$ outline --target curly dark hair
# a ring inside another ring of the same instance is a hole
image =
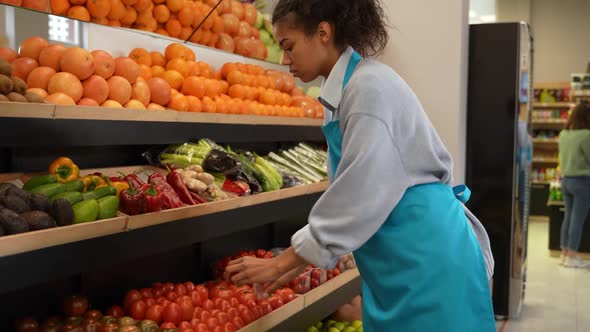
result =
[[[335,42],[337,47],[351,46],[363,56],[373,56],[381,53],[389,41],[387,30],[388,24],[382,7],[381,0],[279,0],[273,14],[272,24],[282,20],[293,14],[294,22],[297,27],[302,27],[307,36],[314,33],[321,22],[325,21],[333,25],[335,32]]]
[[[583,129],[590,129],[590,104],[585,101],[580,103],[573,109],[566,126],[566,129],[574,130]]]

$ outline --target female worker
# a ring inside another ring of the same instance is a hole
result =
[[[329,147],[331,184],[312,210],[307,225],[292,237],[292,246],[277,258],[266,260],[245,257],[231,262],[226,270],[232,281],[239,283],[269,283],[272,288],[294,276],[310,263],[325,268],[333,266],[341,255],[353,252],[363,281],[362,287],[364,331],[424,332],[465,331],[489,332],[496,331],[488,280],[493,265],[487,235],[477,220],[462,204],[470,194],[465,187],[452,188],[452,160],[413,92],[391,68],[364,57],[380,53],[389,40],[380,0],[280,0],[274,12],[273,21],[276,37],[285,52],[284,61],[294,75],[306,83],[320,76],[324,78],[320,99],[326,110],[326,124],[323,129]],[[487,264],[476,234],[484,245]],[[466,212],[476,227],[470,227]]]
[[[590,105],[582,103],[573,109],[565,129],[560,133],[559,144],[559,159],[562,176],[562,190],[564,194],[565,208],[564,220],[561,229],[561,239],[562,257],[561,264],[567,267],[580,268],[586,268],[589,264],[581,259],[577,253],[581,242],[584,225],[590,210]]]

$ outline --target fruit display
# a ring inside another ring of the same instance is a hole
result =
[[[30,95],[29,99],[40,101],[33,93],[42,97],[47,103],[71,106],[97,106],[158,111],[169,109],[176,111],[269,116],[323,118],[323,107],[317,100],[303,95],[290,75],[258,66],[239,63],[227,63],[217,72],[209,64],[197,61],[195,53],[184,45],[176,43],[169,44],[163,53],[156,51],[149,52],[142,48],[133,49],[126,57],[113,57],[104,50],[88,51],[78,47],[67,48],[57,44],[50,45],[44,38],[32,37],[22,42],[18,52],[7,48],[0,48],[0,57],[14,68],[13,74],[20,83],[14,85],[11,79],[0,77],[0,88],[7,91],[18,85],[22,96]],[[5,63],[3,67],[7,74],[10,66]],[[29,90],[24,86],[20,80],[27,82]],[[21,102],[25,99],[15,95]]]
[[[13,65],[5,59],[0,57],[0,101],[42,103],[44,102],[42,93],[40,93],[34,88],[29,89],[27,82],[20,77],[20,72],[15,71]]]
[[[305,332],[362,332],[363,328],[362,321],[356,320],[352,322],[342,321],[337,321],[330,319],[323,322],[319,322],[314,325],[309,327]]]

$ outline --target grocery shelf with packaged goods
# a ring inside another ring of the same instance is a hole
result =
[[[93,178],[95,171],[114,181],[117,170],[146,177],[154,166],[133,166],[147,164],[144,152],[161,151],[165,146],[209,138],[233,149],[255,152],[263,156],[275,150],[277,159],[268,158],[272,167],[286,173],[313,166],[297,158],[299,151],[293,151],[301,141],[323,144],[320,114],[316,106],[296,88],[280,66],[194,44],[171,47],[170,53],[197,54],[200,72],[182,76],[182,83],[175,92],[171,86],[178,83],[174,75],[164,75],[171,96],[167,103],[157,98],[161,89],[153,89],[157,96],[141,101],[141,89],[125,69],[118,72],[123,79],[108,85],[108,100],[121,98],[117,84],[131,85],[133,98],[142,104],[121,101],[99,107],[86,99],[102,99],[91,91],[87,98],[84,85],[92,85],[75,70],[59,72],[71,82],[83,84],[82,99],[67,89],[36,87],[35,79],[24,78],[25,83],[47,92],[63,91],[63,95],[47,99],[48,103],[0,102],[0,177],[2,181],[28,180],[34,175],[46,176],[48,163],[62,154],[70,157],[82,168],[80,176]],[[326,187],[326,182],[318,182],[310,172],[303,171],[308,184],[241,197],[132,216],[120,212],[113,218],[0,237],[0,267],[4,271],[0,285],[0,329],[7,330],[17,317],[32,316],[43,319],[52,314],[62,314],[62,298],[73,293],[81,293],[89,297],[94,309],[104,309],[113,304],[121,303],[128,289],[147,287],[158,281],[183,281],[204,282],[213,278],[211,263],[238,250],[287,246],[293,231],[305,224],[307,215]],[[305,327],[327,316],[360,292],[360,279],[357,269],[345,272],[304,295],[254,321],[243,331],[283,330],[282,324]],[[125,56],[140,48],[161,53],[167,63],[161,67],[166,71],[183,70],[182,62],[173,57],[166,59],[166,50],[175,40],[146,32],[82,23],[87,38],[83,46],[89,50],[103,49],[115,57],[115,74],[118,62],[134,67]],[[174,99],[173,95],[198,98],[202,112],[186,108],[181,97]],[[201,85],[217,87],[201,97]],[[17,65],[14,74],[24,75],[25,66]],[[225,74],[220,71],[224,63],[233,63]],[[161,69],[150,66],[149,75]],[[31,19],[43,14],[30,12]],[[70,100],[82,104],[68,106]],[[183,86],[188,80],[196,86]],[[161,173],[166,176],[168,171],[160,169]],[[153,110],[142,110],[151,105]],[[230,181],[230,187],[239,183]],[[238,185],[234,190],[245,189]]]

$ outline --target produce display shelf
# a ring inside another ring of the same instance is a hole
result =
[[[559,162],[559,160],[557,158],[545,159],[534,158],[532,161],[534,163],[554,164],[560,163]]]
[[[566,124],[568,120],[564,119],[549,119],[547,120],[534,120],[532,121],[533,125],[542,125],[561,124]]]
[[[530,182],[533,184],[542,185],[549,185],[550,183],[550,181],[539,181],[535,180]]]
[[[557,139],[533,139],[533,143],[538,144],[558,144],[559,142],[559,140]]]
[[[337,277],[325,283],[303,295],[304,303],[304,308],[300,311],[293,314],[286,318],[281,317],[281,321],[275,327],[268,329],[260,329],[254,331],[269,331],[273,332],[288,331],[306,331],[308,327],[324,319],[333,313],[344,304],[350,302],[353,297],[361,294],[361,277],[357,268],[343,272]]]
[[[0,238],[0,270],[12,272],[0,274],[0,294],[69,276],[81,272],[94,271],[100,268],[131,260],[187,246],[220,236],[227,235],[308,213],[327,186],[326,182],[245,197],[131,217],[120,217],[114,219]]]
[[[228,143],[242,142],[317,141],[323,140],[323,135],[320,128],[324,121],[320,119],[221,114],[195,113],[170,111],[156,111],[121,109],[113,109],[98,107],[80,107],[40,104],[0,102],[0,147],[40,146],[49,142],[53,145],[69,146],[73,144],[80,146],[131,145],[172,144],[205,137],[218,141]]]
[[[557,206],[561,207],[565,206],[565,202],[563,201],[559,201],[549,200],[547,203],[548,206]]]
[[[536,109],[558,108],[570,108],[575,107],[575,104],[570,102],[552,102],[548,103],[542,102],[535,102],[532,106]]]

